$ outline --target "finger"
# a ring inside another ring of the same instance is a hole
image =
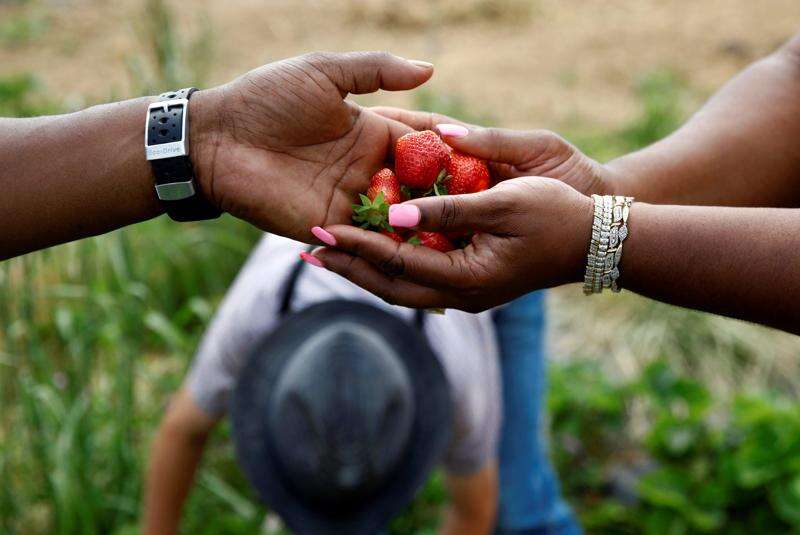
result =
[[[471,125],[460,120],[436,113],[424,111],[414,111],[393,107],[376,106],[369,109],[375,113],[382,116],[405,124],[415,130],[434,130],[438,124],[453,124],[467,127]]]
[[[471,273],[467,268],[464,254],[461,250],[444,253],[426,247],[413,245],[409,243],[399,243],[388,237],[374,232],[347,225],[332,225],[325,228],[335,239],[335,247],[366,260],[390,277],[399,278],[429,287],[445,290],[470,286],[472,282]]]
[[[445,115],[422,111],[414,111],[393,107],[377,106],[369,108],[369,110],[390,120],[402,123],[415,130],[435,130],[452,145],[454,139],[460,137],[452,133],[461,134],[461,137],[468,135],[471,129],[475,130],[481,128]],[[518,170],[510,164],[489,161],[492,174],[496,181],[525,176],[530,174]],[[466,128],[460,131],[451,127],[454,125]]]
[[[433,75],[433,64],[415,60],[409,60],[384,52],[352,52],[348,53],[312,53],[303,58],[321,71],[338,87],[343,94],[351,93],[358,94],[369,93],[382,89],[393,91],[413,89],[427,81]]]
[[[513,178],[516,178],[530,175],[530,172],[524,172],[520,170],[515,166],[508,164],[489,161],[488,163],[492,176],[496,182]]]
[[[389,151],[393,157],[396,144],[399,138],[406,134],[415,131],[410,127],[403,123],[375,113],[369,108],[359,108],[360,112],[365,115],[371,115],[375,120],[383,123],[387,127],[389,138]],[[357,106],[354,102],[352,106]]]
[[[544,130],[522,131],[498,128],[470,128],[469,132],[462,136],[443,136],[446,142],[459,151],[494,162],[513,166],[528,165],[539,162],[549,154],[563,154],[563,148],[570,145],[563,138],[552,132]]]
[[[325,248],[314,252],[314,256],[322,263],[325,268],[340,275],[391,304],[417,308],[454,308],[455,302],[449,295],[444,292],[394,278],[384,273],[364,259],[341,251],[329,248]]]
[[[390,141],[390,151],[393,158],[394,154],[394,151],[399,138],[408,133],[414,131],[412,128],[401,122],[385,118],[381,118],[386,122],[389,133]]]
[[[422,198],[389,206],[389,225],[402,228],[416,228],[431,231],[445,232],[458,231],[477,231],[494,232],[501,231],[506,218],[511,212],[509,196],[504,189],[497,187],[477,193],[462,195],[448,195]]]

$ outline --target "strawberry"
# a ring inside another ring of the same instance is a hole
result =
[[[440,233],[436,232],[417,231],[411,239],[409,239],[409,243],[425,246],[442,252],[446,252],[454,250],[455,248],[451,241],[447,237]]]
[[[427,130],[407,134],[398,139],[395,148],[395,167],[398,179],[400,183],[413,189],[427,190],[444,177],[444,172],[450,157],[448,147],[435,132]]]
[[[447,170],[448,178],[446,184],[448,194],[461,194],[474,193],[488,189],[490,182],[490,175],[488,167],[485,161],[481,159],[455,151],[454,151],[447,166]]]
[[[382,230],[380,233],[391,238],[393,240],[399,243],[405,242],[401,235],[396,232],[391,232],[387,230]]]
[[[381,191],[384,195],[384,198],[387,204],[392,205],[403,201],[400,184],[392,170],[387,168],[383,168],[373,175],[370,181],[369,187],[366,194],[373,201]]]
[[[402,202],[403,198],[398,180],[391,169],[384,168],[373,174],[366,195],[360,195],[361,204],[353,204],[353,220],[363,228],[383,229],[393,231],[392,227],[388,223],[388,211],[389,205]]]

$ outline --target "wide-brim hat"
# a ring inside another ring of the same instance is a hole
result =
[[[335,300],[314,305],[288,316],[278,327],[256,345],[239,377],[231,401],[233,436],[239,464],[264,503],[282,517],[287,526],[299,534],[363,534],[379,532],[413,497],[443,455],[451,436],[453,410],[449,386],[441,365],[418,327],[372,305],[351,301]]]

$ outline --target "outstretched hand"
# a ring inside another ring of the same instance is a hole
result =
[[[336,245],[313,253],[322,265],[379,296],[390,303],[419,308],[445,307],[477,312],[498,305],[530,291],[581,280],[593,216],[593,200],[560,181],[541,177],[526,177],[507,180],[488,190],[474,194],[423,198],[392,206],[390,212],[390,224],[446,233],[468,230],[478,231],[466,248],[445,253],[407,243],[398,243],[386,236],[347,225],[333,225],[325,228],[335,237]]]
[[[584,194],[609,194],[613,188],[616,177],[614,171],[587,156],[574,146],[556,133],[546,130],[531,130],[525,131],[500,128],[487,128],[462,122],[441,114],[406,110],[390,107],[372,107],[372,111],[394,121],[401,122],[416,130],[438,130],[449,145],[460,151],[489,161],[495,179],[500,180],[528,176],[539,176],[558,179]],[[465,127],[461,129],[447,128],[454,124]],[[456,130],[460,130],[457,135],[453,135]]]
[[[434,72],[431,64],[407,60],[385,53],[367,52],[342,54],[315,53],[273,63],[254,70],[223,86],[196,93],[192,100],[193,114],[191,137],[194,164],[205,195],[219,207],[268,231],[305,241],[312,241],[311,226],[349,222],[352,202],[365,189],[372,173],[382,165],[397,138],[410,130],[408,126],[372,112],[346,100],[348,94],[370,93],[379,90],[407,90],[426,82]]]
[[[343,225],[325,227],[336,238],[336,245],[316,252],[316,256],[325,266],[392,303],[415,307],[442,307],[478,311],[503,303],[529,291],[582,280],[590,233],[593,205],[589,193],[611,193],[614,177],[609,169],[588,157],[555,133],[543,130],[518,131],[469,125],[438,114],[383,107],[370,108],[376,114],[418,130],[438,130],[449,144],[460,151],[488,160],[498,185],[482,193],[418,199],[390,207],[390,224],[442,232],[477,231],[467,248],[444,253],[406,243],[398,243],[382,235]]]

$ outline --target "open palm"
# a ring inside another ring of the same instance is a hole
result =
[[[345,99],[348,93],[369,93],[381,88],[391,90],[410,89],[426,81],[432,74],[432,67],[382,53],[323,54],[315,53],[270,64],[250,72],[228,84],[214,89],[205,98],[215,103],[217,127],[214,135],[201,136],[199,176],[207,195],[221,208],[266,230],[305,241],[311,240],[310,227],[349,221],[352,203],[367,187],[370,177],[386,160],[395,139],[411,129],[407,126],[367,110]]]

